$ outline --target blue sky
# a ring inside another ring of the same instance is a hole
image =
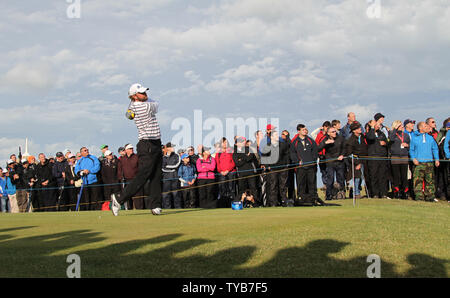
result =
[[[100,145],[109,144],[115,152],[123,143],[137,143],[137,133],[134,123],[123,116],[128,105],[127,90],[132,83],[139,82],[150,88],[150,96],[160,101],[159,119],[164,143],[170,140],[178,131],[170,129],[173,120],[179,117],[192,118],[196,109],[202,110],[203,118],[213,117],[224,121],[228,117],[278,118],[280,127],[295,134],[296,123],[305,123],[313,130],[325,120],[339,119],[345,123],[347,112],[353,111],[362,122],[368,121],[377,111],[385,114],[387,124],[408,118],[419,120],[432,116],[440,123],[449,116],[450,60],[450,3],[446,0],[421,1],[405,0],[333,0],[254,0],[192,1],[170,0],[129,1],[80,0],[80,18],[68,18],[67,9],[72,4],[64,0],[40,1],[18,1],[4,3],[0,12],[0,123],[3,129],[0,135],[0,159],[1,165],[29,139],[29,153],[36,155],[41,152],[51,155],[68,148],[75,152],[82,146],[88,146],[93,154],[98,154]],[[380,15],[368,15],[368,9],[374,4],[380,3]]]

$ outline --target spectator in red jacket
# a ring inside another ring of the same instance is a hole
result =
[[[228,142],[226,138],[221,138],[221,152],[217,153],[215,157],[217,167],[219,187],[219,207],[224,207],[226,208],[231,206],[231,202],[235,199],[235,183],[234,179],[236,178],[236,167],[233,158],[233,150],[229,147]]]

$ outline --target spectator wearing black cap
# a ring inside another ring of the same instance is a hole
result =
[[[403,122],[404,130],[404,132],[408,134],[408,135],[411,140],[412,134],[414,131],[414,127],[416,122],[415,120],[407,119]]]
[[[169,209],[173,208],[178,209],[182,208],[181,200],[182,201],[181,195],[177,191],[179,188],[178,172],[178,168],[181,163],[181,157],[176,153],[174,149],[175,145],[170,142],[165,145],[167,151],[166,155],[163,156],[162,169],[163,186],[162,191],[162,207],[165,209]]]
[[[381,125],[380,121],[369,121],[370,129],[366,135],[366,139],[368,144],[368,152],[369,158],[368,162],[369,172],[371,184],[373,198],[386,198],[388,189],[387,188],[387,174],[388,170],[387,163],[388,152],[387,141],[387,137],[381,129]]]
[[[125,147],[119,147],[118,150],[119,157],[118,158],[119,160],[124,156],[126,155]]]
[[[380,113],[378,113],[374,115],[374,120],[380,125],[380,129],[385,135],[387,137],[389,133],[389,127],[384,126],[384,124],[385,116],[382,114]]]
[[[362,128],[360,122],[354,121],[350,126],[351,134],[350,138],[346,141],[345,145],[345,156],[353,155],[354,159],[354,177],[355,185],[354,194],[356,199],[361,198],[360,192],[363,176],[364,168],[367,168],[367,164],[365,159],[360,159],[357,157],[363,156],[367,156],[368,152],[367,146],[367,142],[365,138],[362,133]],[[353,173],[350,162],[349,170],[347,177],[351,179]]]
[[[52,169],[52,173],[56,181],[58,189],[57,192],[57,210],[63,211],[67,211],[68,200],[67,191],[65,191],[65,186],[67,186],[65,176],[65,170],[67,166],[67,160],[62,152],[56,152],[56,161]]]
[[[413,177],[415,166],[411,159],[410,161],[409,159],[408,166],[408,199],[413,199],[415,196],[414,192]],[[412,137],[414,132],[414,128],[416,121],[408,118],[403,122],[404,128],[404,132],[408,135],[410,140],[412,140]],[[408,152],[408,156],[410,157],[409,153],[409,149]]]

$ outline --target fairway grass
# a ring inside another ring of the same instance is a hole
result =
[[[334,206],[319,207],[269,208],[257,208],[240,210],[222,209],[205,210],[199,209],[164,210],[162,216],[153,216],[144,210],[122,211],[117,218],[107,211],[14,214],[0,214],[0,254],[2,258],[0,269],[0,277],[66,277],[66,270],[69,265],[66,261],[68,254],[78,254],[81,259],[81,277],[277,277],[365,277],[368,265],[367,256],[377,254],[381,259],[381,277],[448,277],[450,270],[450,204],[446,202],[433,203],[397,200],[363,199],[354,207],[351,200],[332,201]]]

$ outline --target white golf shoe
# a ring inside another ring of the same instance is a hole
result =
[[[151,213],[154,215],[160,215],[162,211],[161,208],[158,207],[158,208],[151,209]]]
[[[121,210],[121,206],[120,204],[117,200],[116,198],[116,194],[112,194],[111,197],[111,203],[112,201],[111,208],[112,212],[114,216],[118,216],[119,212],[120,208]]]

